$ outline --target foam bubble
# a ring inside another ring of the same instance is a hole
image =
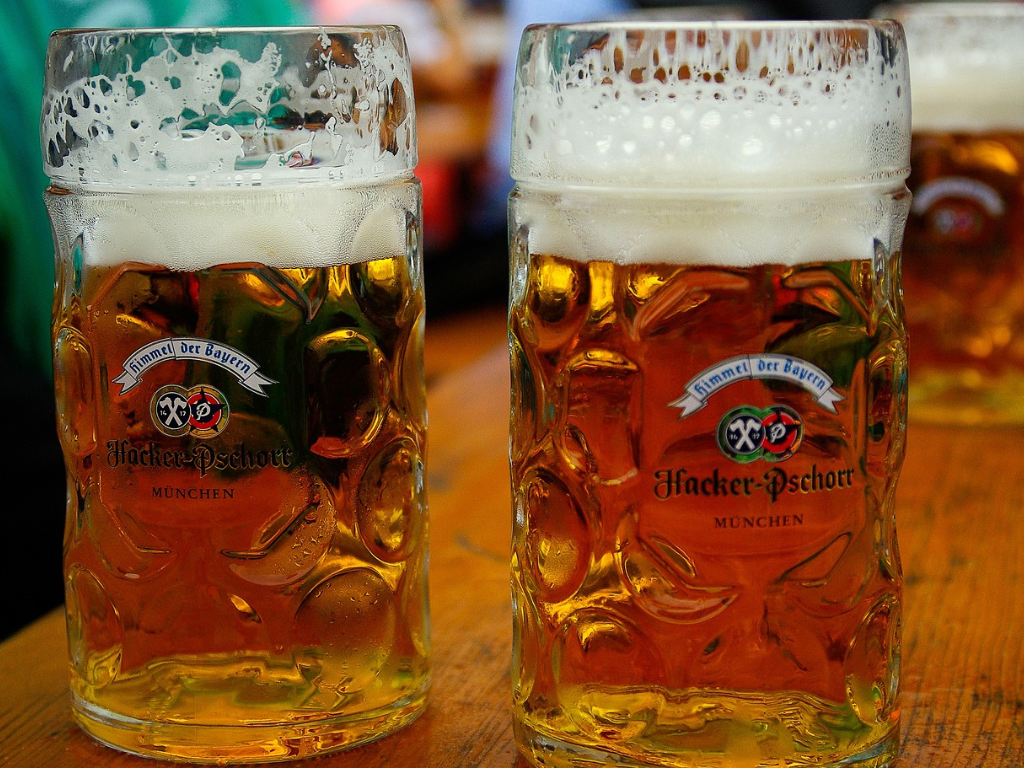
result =
[[[874,13],[899,20],[905,29],[911,65],[913,120],[914,130],[976,132],[997,129],[1024,130],[1024,5],[1017,3],[929,3],[881,6]]]
[[[416,163],[415,124],[410,66],[401,32],[392,26],[358,28],[217,29],[60,31],[50,37],[41,127],[45,171],[55,183],[68,186],[103,186],[118,187],[255,185],[323,181],[355,183],[410,175]]]
[[[513,126],[512,175],[519,182],[628,188],[705,189],[760,189],[882,182],[904,179],[908,173],[910,122],[907,62],[899,26],[888,22],[838,22],[833,25],[749,23],[628,26],[601,24],[531,27],[524,33],[516,88]]]

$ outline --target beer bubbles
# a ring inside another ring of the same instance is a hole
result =
[[[521,56],[513,125],[512,176],[521,180],[557,180],[565,185],[630,186],[672,189],[743,189],[753,185],[775,188],[819,186],[858,179],[868,181],[898,177],[909,166],[905,142],[910,133],[910,113],[902,94],[906,84],[888,57],[901,56],[898,50],[884,51],[885,39],[859,27],[792,25],[790,35],[762,29],[754,22],[685,30],[668,25],[632,30],[597,24],[556,31]],[[879,66],[863,66],[869,59]]]
[[[653,194],[704,193],[715,198],[713,215],[708,200],[692,194],[685,214],[655,207],[642,230],[611,201],[598,199],[590,204],[604,207],[594,220],[567,215],[556,221],[528,201],[522,201],[537,251],[583,256],[597,254],[614,261],[680,259],[677,243],[688,242],[687,260],[719,260],[726,251],[741,264],[845,258],[853,251],[869,258],[874,253],[873,232],[890,230],[889,211],[875,207],[870,193],[858,198],[851,186],[886,184],[907,174],[910,115],[901,71],[906,62],[899,48],[889,49],[886,39],[858,27],[795,25],[786,33],[762,29],[753,22],[686,30],[667,25],[631,30],[595,24],[553,31],[521,56],[513,123],[512,175],[519,181],[573,188],[644,189]],[[813,187],[817,192],[814,212],[795,211],[783,196]],[[775,202],[762,198],[753,212],[742,192],[755,189],[778,191]],[[731,216],[724,212],[729,194],[738,202]]]

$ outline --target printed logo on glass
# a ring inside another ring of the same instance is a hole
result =
[[[178,337],[153,341],[139,348],[125,360],[122,371],[112,381],[121,385],[121,396],[134,389],[149,369],[168,361],[197,361],[212,364],[233,374],[242,387],[260,396],[266,396],[263,388],[276,383],[261,373],[257,362],[227,344],[195,337]],[[157,390],[150,402],[150,414],[154,425],[164,434],[171,437],[191,436],[206,439],[221,434],[230,419],[230,410],[226,396],[219,390],[207,384],[201,384],[188,388],[178,385],[166,385]]]
[[[167,385],[157,390],[150,402],[150,410],[153,423],[163,434],[173,437],[188,435],[204,439],[213,437],[221,433],[228,423],[230,411],[226,397],[218,390],[208,385],[199,385],[189,389],[176,385]]]
[[[803,423],[799,414],[789,406],[774,405],[764,410],[746,406],[733,409],[726,413],[720,421],[717,432],[717,441],[720,449],[725,456],[739,463],[749,463],[761,458],[770,462],[780,462],[789,458],[799,449],[803,434]]]

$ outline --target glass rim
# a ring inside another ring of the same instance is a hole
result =
[[[706,19],[698,20],[690,19],[670,20],[627,17],[623,19],[564,23],[559,22],[530,24],[524,28],[524,35],[556,30],[601,32],[606,31],[634,31],[669,32],[673,31],[694,32],[709,31],[766,32],[780,33],[789,32],[812,32],[851,29],[869,30],[874,29],[891,29],[896,23],[895,19],[877,18],[838,20],[794,20]]]
[[[267,35],[297,37],[326,33],[357,33],[379,31],[396,31],[404,35],[403,29],[395,24],[360,24],[338,25],[323,24],[325,25],[264,25],[244,26],[150,27],[63,27],[52,30],[48,37],[60,39],[94,35],[116,35],[146,37],[166,37],[231,35],[248,36]]]

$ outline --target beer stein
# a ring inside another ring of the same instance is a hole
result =
[[[907,363],[898,253],[908,206],[910,123],[907,59],[902,31],[893,21],[551,25],[527,28],[520,48],[513,123],[509,340],[513,384],[510,445],[514,524],[512,550],[514,731],[520,750],[534,766],[675,766],[693,768],[887,765],[898,747],[901,574],[892,502],[905,444]]]
[[[425,404],[422,364],[423,302],[413,92],[404,40],[397,27],[64,30],[50,37],[42,115],[42,142],[57,260],[53,339],[57,412],[68,477],[65,577],[73,717],[97,740],[128,752],[198,762],[254,762],[308,756],[376,739],[408,723],[424,708],[429,672],[424,476]]]
[[[910,420],[941,424],[1024,425],[1024,75],[1024,4],[991,3],[923,3],[879,7],[875,13],[898,19],[905,29],[911,64],[913,116],[912,169],[908,185],[914,195],[903,250],[903,275],[906,297],[911,369],[909,410]]]

